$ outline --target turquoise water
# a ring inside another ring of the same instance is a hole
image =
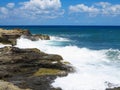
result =
[[[40,33],[47,34],[54,36],[56,36],[66,38],[72,40],[69,42],[65,42],[61,45],[67,46],[68,45],[75,45],[79,47],[86,47],[92,49],[110,49],[108,48],[119,49],[120,47],[120,26],[4,26],[2,27],[1,25],[1,28],[11,29],[16,28],[27,29],[31,31],[32,33],[36,34]]]

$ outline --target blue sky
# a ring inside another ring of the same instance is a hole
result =
[[[120,25],[120,1],[118,0],[1,0],[0,5],[0,25]]]

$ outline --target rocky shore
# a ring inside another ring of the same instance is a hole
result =
[[[63,77],[68,75],[69,73],[74,72],[74,70],[72,66],[71,66],[69,62],[65,62],[61,56],[60,55],[50,54],[45,53],[35,48],[29,49],[30,48],[22,49],[15,47],[17,39],[21,37],[34,41],[41,40],[50,40],[50,38],[48,35],[36,34],[38,35],[33,35],[27,30],[16,29],[10,30],[0,29],[0,43],[5,44],[9,44],[12,46],[6,46],[2,48],[0,48],[0,90],[61,90],[61,88],[55,88],[52,86],[51,85],[57,77]],[[105,89],[108,90],[120,90],[120,88],[114,88],[112,89]]]
[[[33,35],[27,30],[13,29],[15,30],[8,30],[0,29],[0,43],[7,44],[11,44],[12,46],[6,46],[2,48],[0,48],[0,90],[62,90],[59,88],[55,88],[51,86],[51,84],[58,76],[61,77],[69,75],[67,74],[74,71],[69,62],[67,62],[63,61],[63,59],[60,55],[50,54],[45,53],[35,48],[31,49],[27,48],[25,49],[21,49],[13,46],[14,45],[16,44],[16,39],[20,38],[21,36],[28,39],[35,41],[40,39],[43,40],[48,40],[51,38],[47,35],[40,35],[42,34],[37,35]]]
[[[35,35],[31,34],[29,30],[25,30],[17,29],[10,30],[0,29],[0,43],[7,44],[16,45],[16,40],[22,36],[23,37],[29,39],[33,41],[36,41],[40,39],[43,40],[50,40],[50,37],[47,35],[37,34]]]
[[[0,48],[0,79],[11,82],[12,83],[15,85],[16,85],[23,89],[29,88],[33,90],[55,90],[50,85],[56,77],[57,76],[66,76],[68,73],[73,71],[73,68],[68,64],[67,66],[66,62],[63,62],[63,58],[60,56],[59,55],[47,54],[35,48],[31,49],[20,49],[16,47],[7,46],[3,48]]]

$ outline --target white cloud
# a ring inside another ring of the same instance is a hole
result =
[[[53,10],[61,8],[61,4],[60,0],[31,0],[28,2],[24,2],[23,5],[24,3],[24,8],[27,9],[55,9]]]
[[[89,15],[93,14],[93,16],[100,15],[104,16],[107,15],[116,16],[120,15],[120,4],[115,4],[115,5],[108,2],[98,2],[100,3],[96,3],[90,6],[88,6],[83,4],[73,5],[75,6],[71,5],[69,8],[70,12],[73,13],[85,13]]]
[[[1,14],[8,14],[8,9],[4,7],[0,7],[0,10]]]
[[[0,19],[7,18],[8,16],[8,9],[4,7],[0,7]]]
[[[90,12],[88,13],[98,12],[99,10],[93,6],[89,7],[83,4],[79,4],[75,6],[70,6],[69,8],[71,12]]]
[[[64,10],[62,8],[61,1],[59,0],[31,0],[24,2],[20,2],[19,5],[19,7],[13,7],[16,5],[13,3],[9,3],[4,7],[3,8],[7,10],[6,11],[4,10],[0,10],[0,13],[5,13],[8,9],[8,17],[12,16],[12,17],[16,16],[14,17],[21,18],[36,19],[44,18],[48,18],[53,19],[51,18],[56,18],[63,15],[64,14]],[[3,7],[0,7],[1,8]]]
[[[9,8],[13,8],[15,5],[15,3],[8,3],[6,6]]]
[[[64,10],[61,9],[61,4],[60,0],[31,0],[27,2],[23,2],[22,5],[19,9],[19,11],[20,11],[26,16],[30,16],[34,18],[39,17],[44,18],[42,17],[47,18],[51,18],[61,16],[61,13],[64,13]]]
[[[111,3],[107,2],[101,2],[94,4],[97,6],[102,6],[100,7],[105,8],[111,6]]]

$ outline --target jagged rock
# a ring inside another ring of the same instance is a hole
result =
[[[105,90],[120,90],[120,87],[115,87],[117,88],[107,89]]]
[[[54,68],[62,70],[70,71],[71,68],[62,62],[63,58],[59,55],[51,54],[47,54],[35,48],[33,49],[20,49],[16,47],[7,46],[3,48],[0,48],[0,62],[1,66],[3,64],[17,64],[15,65],[22,63],[21,66],[22,67],[39,66],[47,68]]]
[[[35,48],[31,49],[21,49],[16,47],[6,46],[7,47],[0,48],[0,79],[5,79],[13,83],[21,88],[30,88],[34,90],[39,90],[39,88],[43,88],[40,90],[55,90],[54,88],[49,85],[51,84],[56,77],[57,76],[65,76],[74,69],[70,66],[63,63],[63,59],[60,55],[48,54],[45,53]],[[38,82],[41,82],[37,84],[35,84],[37,79],[35,78],[40,77],[40,80],[43,80]],[[43,84],[39,85],[37,85],[41,83],[43,82],[47,84],[47,86]],[[30,80],[35,80],[35,82],[30,82]],[[49,80],[46,78],[50,78]],[[52,77],[54,78],[51,78]]]
[[[26,35],[31,35],[31,33],[27,30],[18,29],[8,30],[4,29],[0,29],[0,35],[6,36],[5,35],[7,36],[8,34],[8,38],[16,38],[17,36]]]
[[[31,33],[27,30],[16,29],[10,30],[0,29],[0,42],[4,44],[10,44],[15,45],[16,43],[16,39],[20,37],[22,35],[31,35]]]
[[[30,77],[20,77],[22,76],[13,78],[11,79],[15,81],[10,81],[21,88],[27,88],[25,87],[29,88],[28,87],[33,90],[63,90],[59,88],[55,89],[56,88],[52,87],[50,83],[54,82],[54,79],[56,79],[56,76],[46,75],[48,76],[44,76],[36,77],[37,76]],[[22,78],[22,80],[20,79]]]
[[[36,34],[37,35],[33,35],[25,36],[27,35],[22,35],[23,38],[25,38],[29,39],[33,41],[44,40],[50,40],[50,37],[48,35]]]
[[[51,84],[57,76],[66,76],[68,73],[69,72],[73,71],[73,68],[67,62],[67,64],[63,62],[63,58],[59,55],[51,54],[47,54],[35,48],[31,49],[21,49],[16,47],[6,46],[7,47],[0,48],[0,79],[4,79],[5,80],[10,82],[8,82],[2,81],[0,81],[0,90],[26,90],[26,88],[30,88],[34,90],[62,90],[59,88],[55,89],[55,88],[51,86]],[[40,39],[43,40],[50,40],[50,37],[47,35],[43,35],[41,34],[37,35],[33,35],[27,30],[16,29],[12,30],[8,30],[0,29],[0,43],[7,44],[17,45],[16,44],[16,39],[20,38],[21,37],[29,39],[33,41],[36,41]],[[21,88],[16,87],[18,86]],[[23,89],[19,89],[22,88],[25,88]],[[13,85],[18,85],[16,86]],[[11,84],[12,82],[13,84]]]
[[[20,38],[21,36],[28,39],[33,40],[31,41],[36,41],[40,39],[43,40],[50,40],[50,37],[47,35],[37,34],[39,35],[32,35],[28,30],[16,29],[10,30],[0,29],[0,43],[7,44],[8,44],[16,45],[16,39]]]
[[[3,64],[7,63],[11,63],[14,64],[12,63],[27,62],[33,62],[31,61],[36,62],[38,60],[43,60],[47,61],[45,60],[54,61],[58,61],[62,60],[62,57],[58,55],[47,54],[42,52],[37,49],[33,48],[35,49],[20,49],[16,47],[7,46],[3,48],[0,48],[0,64],[5,63]]]
[[[0,80],[0,90],[31,90],[29,89],[21,89],[18,87],[12,84],[13,83],[6,82],[2,80]]]

